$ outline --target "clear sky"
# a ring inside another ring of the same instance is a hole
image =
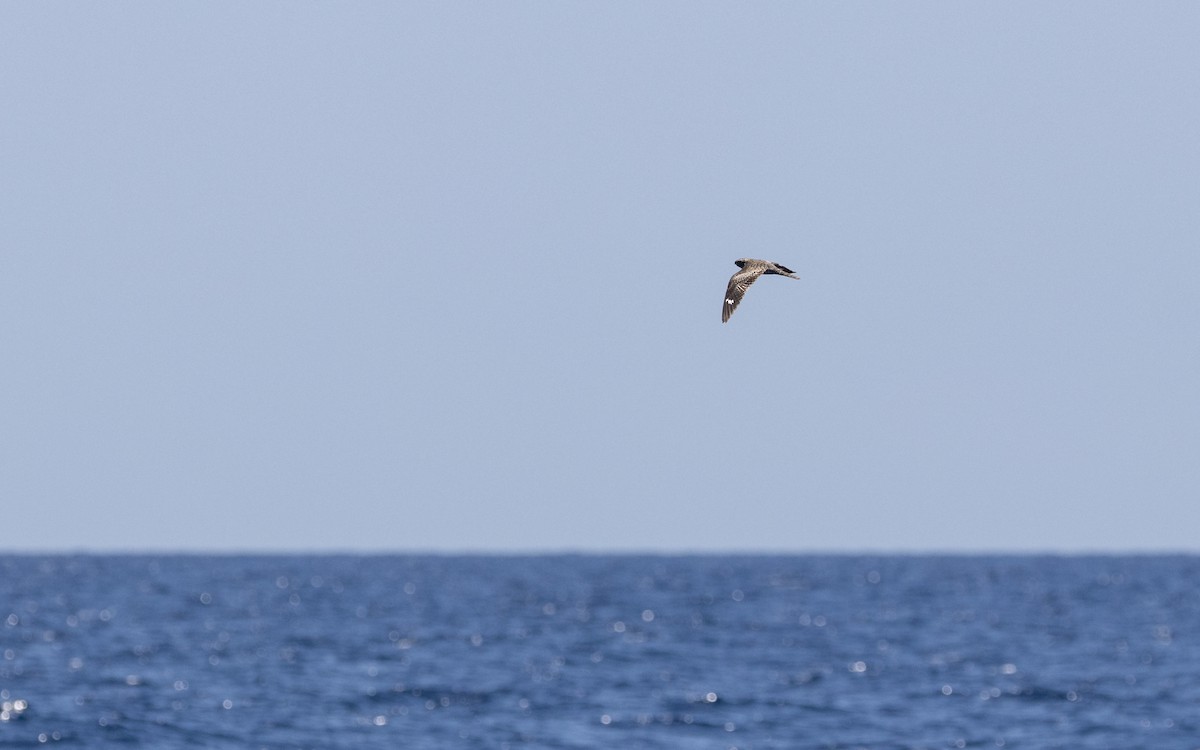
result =
[[[3,3],[0,19],[0,550],[1200,551],[1200,4],[1189,2],[700,3],[642,2],[354,3]],[[761,278],[728,324],[719,322],[724,288],[739,256],[778,260],[802,279]]]

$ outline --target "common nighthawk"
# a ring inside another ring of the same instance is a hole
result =
[[[748,287],[761,276],[765,274],[783,275],[790,278],[799,279],[795,273],[787,268],[774,262],[765,260],[742,258],[734,262],[741,269],[730,278],[724,300],[722,315],[722,323],[727,322],[741,301]]]

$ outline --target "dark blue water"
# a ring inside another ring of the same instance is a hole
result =
[[[1200,749],[1200,559],[1193,557],[645,557],[624,556],[472,557],[260,557],[0,556],[0,746],[204,748],[1127,748]]]

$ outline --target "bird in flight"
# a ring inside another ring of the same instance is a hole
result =
[[[746,291],[754,281],[764,274],[782,275],[795,279],[800,279],[792,270],[774,262],[757,259],[742,258],[735,261],[740,270],[730,278],[724,300],[722,315],[722,323],[727,322],[741,301]]]

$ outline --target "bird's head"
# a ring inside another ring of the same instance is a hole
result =
[[[743,258],[735,261],[735,265],[740,268],[743,268],[748,259]]]

